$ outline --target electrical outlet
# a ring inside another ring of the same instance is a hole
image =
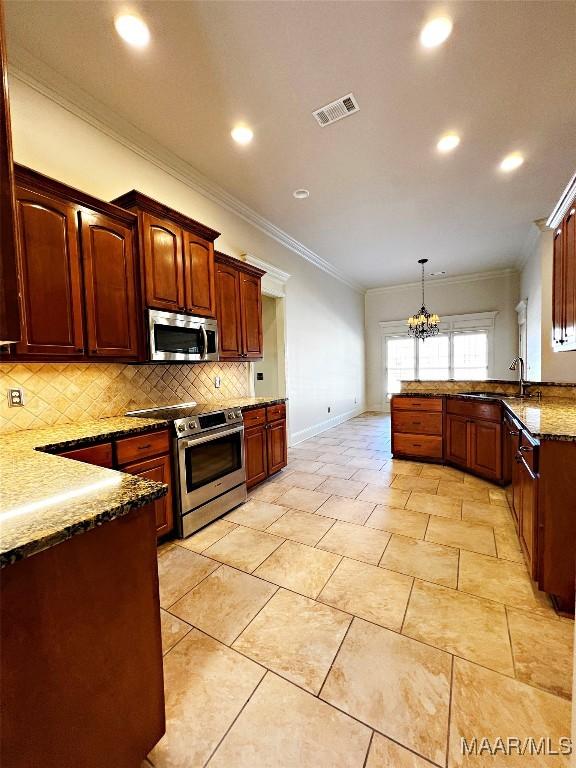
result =
[[[11,388],[7,390],[8,402],[9,407],[22,407],[24,404],[24,394],[22,388]]]
[[[221,386],[221,377],[217,375],[216,377],[215,375],[214,382],[215,388],[220,388]]]
[[[331,408],[329,405],[327,410],[329,414],[331,412]]]

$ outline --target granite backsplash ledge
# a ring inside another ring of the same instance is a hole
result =
[[[130,365],[113,363],[0,363],[0,388],[4,396],[0,398],[0,433],[6,434],[24,429],[123,415],[126,411],[194,400],[199,402],[228,400],[249,397],[251,393],[250,367],[248,363],[230,362],[219,363]],[[8,407],[5,395],[7,389],[16,387],[24,388],[24,407]],[[221,376],[221,388],[216,388],[213,381],[216,376]]]

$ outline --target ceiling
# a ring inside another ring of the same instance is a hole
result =
[[[548,215],[573,172],[576,155],[576,4],[572,2],[460,2],[442,6],[454,20],[454,33],[440,49],[424,50],[417,41],[421,26],[437,8],[428,2],[298,2],[139,2],[135,3],[7,0],[8,49],[22,47],[182,159],[365,288],[419,279],[418,258],[429,257],[431,270],[462,274],[516,265],[532,221]],[[126,8],[139,12],[149,25],[153,40],[144,52],[131,49],[114,33],[113,16]],[[360,112],[324,128],[318,126],[311,111],[350,92],[359,100]],[[243,149],[230,140],[230,130],[240,120],[254,128],[254,142]],[[461,133],[461,146],[448,156],[436,152],[436,140],[449,129]],[[497,169],[503,156],[514,149],[525,153],[526,163],[507,176]],[[310,190],[309,200],[294,200],[291,191],[302,186]]]

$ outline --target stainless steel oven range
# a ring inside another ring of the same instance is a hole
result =
[[[247,497],[244,458],[244,430],[242,413],[239,408],[226,408],[214,411],[214,405],[187,404],[187,405],[131,412],[127,415],[171,419],[174,425],[174,488],[176,500],[175,517],[177,534],[183,539],[245,501]]]

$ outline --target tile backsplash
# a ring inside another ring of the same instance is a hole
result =
[[[187,365],[127,365],[115,363],[0,363],[0,434],[42,426],[74,422],[89,419],[122,415],[128,410],[189,401],[204,402],[251,396],[250,364],[224,362]],[[8,407],[6,391],[16,386],[24,389],[24,407]],[[214,377],[221,376],[221,388],[215,388]]]

